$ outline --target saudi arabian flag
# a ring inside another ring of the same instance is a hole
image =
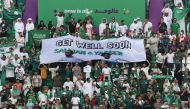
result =
[[[187,13],[187,12],[190,10],[186,8],[180,9],[179,10],[176,6],[173,11],[173,18],[176,18],[178,20],[184,19],[183,18]]]
[[[50,38],[50,31],[48,30],[31,30],[29,33],[29,37],[28,35],[29,39],[26,45],[27,50],[28,49],[32,49],[31,48],[33,44],[38,47],[41,45],[41,41],[44,39]]]

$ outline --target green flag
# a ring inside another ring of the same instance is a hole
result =
[[[45,39],[49,38],[50,36],[50,31],[48,30],[33,30],[29,32],[29,39],[26,45],[29,50],[32,46],[32,44],[36,44],[34,45],[39,47],[41,43],[42,40]]]
[[[188,11],[188,9],[187,8],[179,9],[175,7],[173,11],[173,18],[176,18],[177,20],[181,20],[186,14]]]

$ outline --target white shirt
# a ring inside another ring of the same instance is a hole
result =
[[[99,35],[102,36],[103,32],[106,27],[106,23],[101,23],[99,26]]]
[[[20,57],[23,61],[23,56],[26,56],[26,59],[30,58],[29,57],[28,53],[24,52],[26,53],[21,52],[23,53],[20,53]]]
[[[22,37],[18,36],[20,37],[15,37],[17,43],[20,44],[24,44],[25,42],[25,41],[24,37]]]
[[[4,8],[8,10],[10,7],[11,9],[11,3],[14,3],[13,0],[4,0]]]
[[[157,57],[156,55],[157,59],[156,62],[159,63],[163,63],[166,56],[161,54],[160,52],[158,55],[157,53]]]
[[[40,102],[44,101],[45,103],[47,100],[47,96],[45,94],[41,93],[42,94],[39,94],[38,98]]]
[[[80,83],[78,79],[75,83],[79,90],[82,91],[82,89],[84,82],[83,80],[80,80]]]
[[[151,79],[148,72],[149,71],[149,67],[142,67],[141,69],[145,74],[148,79]]]
[[[92,24],[86,24],[87,34],[90,36],[92,36],[92,28],[93,28]]]
[[[24,26],[23,22],[16,22],[14,26],[15,31],[18,32],[23,32],[24,30]]]
[[[172,14],[173,16],[172,12],[173,13],[171,9],[172,8],[166,7],[168,8],[163,8],[161,12],[163,13],[163,18],[164,16],[164,12],[165,13],[168,13],[168,16],[165,16],[166,17],[168,17],[172,19]]]
[[[176,35],[170,35],[169,37],[170,41],[174,41],[176,39]]]
[[[52,102],[55,100],[60,100],[60,98],[58,97],[54,97],[54,96],[50,99],[48,100]]]
[[[175,57],[174,53],[170,53],[172,54],[168,53],[166,54],[167,62],[168,63],[174,63],[174,55]]]
[[[184,34],[180,34],[179,37],[179,42],[185,41],[184,40],[186,37],[186,35]]]
[[[67,85],[69,87],[69,91],[70,89],[72,92],[74,85],[72,81],[66,81],[63,86],[64,90],[65,89]]]
[[[161,108],[165,109],[169,109],[169,106],[167,105],[162,105]]]
[[[177,8],[179,3],[180,4],[181,2],[182,7],[179,9],[183,9],[183,1],[181,0],[174,0],[174,4]]]
[[[145,24],[144,29],[144,33],[146,33],[150,27],[151,29],[152,27],[152,23],[151,22],[147,22],[147,24]]]
[[[115,30],[115,36],[119,35],[118,34],[119,24],[116,22],[112,22],[109,24],[109,28],[112,30]]]
[[[137,31],[139,31],[139,29],[142,29],[142,23],[143,22],[139,21],[137,23]]]
[[[15,98],[12,97],[8,99],[12,102],[10,103],[15,105],[17,101],[17,98]]]
[[[180,92],[180,89],[178,85],[174,85],[173,83],[173,91],[178,92]]]
[[[13,54],[15,55],[16,53],[19,57],[20,59],[20,46],[15,46],[14,49]]]
[[[78,97],[72,97],[71,101],[73,105],[78,105],[80,102],[80,98]]]
[[[27,88],[31,87],[31,83],[29,75],[28,77],[24,76],[23,79],[24,77],[24,81],[23,90],[25,90]]]
[[[172,22],[172,17],[167,16],[169,17],[163,16],[163,19],[167,26],[167,28],[170,28],[170,26]]]
[[[105,66],[102,70],[102,73],[105,75],[110,75],[111,71],[111,68],[107,67],[106,69]]]
[[[148,39],[148,43],[149,43],[151,48],[157,48],[158,46],[158,44],[160,40],[157,36],[155,37],[151,37]]]
[[[127,93],[130,89],[130,87],[129,83],[123,83],[123,85],[121,86],[126,87],[126,91]]]
[[[16,61],[15,57],[12,61],[12,63],[15,67],[16,66],[21,63],[19,62],[22,60],[18,59]]]
[[[6,71],[6,78],[15,77],[15,75],[14,72],[15,74],[14,69],[10,68],[7,68]]]
[[[55,67],[57,68],[49,68],[49,72],[50,71],[52,75],[52,80],[54,77],[55,75],[56,77],[56,73],[59,69],[59,66]]]
[[[138,26],[137,23],[132,23],[130,26],[130,30],[132,31],[136,30],[137,31],[138,30]]]
[[[88,65],[83,68],[83,72],[87,73],[86,74],[86,78],[90,78],[91,69],[92,69],[90,65]]]
[[[119,31],[121,32],[122,36],[126,36],[127,29],[128,29],[127,25],[122,25],[120,26],[119,27]]]
[[[64,17],[62,16],[56,16],[57,18],[57,27],[61,27],[59,26],[63,25],[64,19]]]
[[[8,60],[1,60],[0,58],[0,71],[2,71],[2,68],[6,65],[8,64]]]
[[[23,80],[23,77],[25,73],[24,68],[20,67],[21,68],[16,67],[15,71],[16,75],[16,79]]]
[[[163,86],[164,92],[168,92],[170,87],[170,82],[166,82],[168,83],[164,83]]]
[[[27,23],[26,26],[26,30],[27,32],[33,30],[34,30],[34,25],[32,21],[31,23]]]
[[[93,90],[94,92],[93,88],[92,83],[89,83],[87,82],[83,85],[82,90],[82,91],[84,95],[88,94],[88,95],[91,99],[93,95]]]

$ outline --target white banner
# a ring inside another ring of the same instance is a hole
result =
[[[132,39],[125,37],[118,38],[108,39],[98,41],[92,40],[94,41],[88,40],[84,40],[79,37],[69,36],[71,35],[62,37],[57,38],[47,39],[42,40],[42,48],[40,58],[40,63],[43,64],[57,62],[77,62],[95,60],[104,60],[118,62],[137,62],[144,61],[146,60],[146,56],[143,39]]]

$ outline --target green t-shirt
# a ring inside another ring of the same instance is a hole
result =
[[[103,81],[101,87],[101,88],[105,88],[103,87],[108,86],[108,89],[111,89],[112,87],[112,83],[110,81],[108,82]]]
[[[128,109],[133,109],[133,100],[131,98],[127,98],[125,103],[127,108]]]
[[[59,89],[58,91],[57,89],[58,97],[62,97],[63,90],[61,89]]]
[[[181,102],[180,97],[175,97],[174,95],[173,103],[171,104],[176,103],[177,107],[180,108],[180,106]]]
[[[176,61],[175,59],[176,63],[177,63],[181,62],[183,55],[183,53],[179,51],[175,53],[175,54],[176,59],[175,57]]]
[[[15,89],[17,90],[12,90],[11,93],[12,96],[16,96],[17,100],[18,98],[18,94],[19,96],[21,92],[19,91],[21,90]]]
[[[95,68],[94,73],[94,77],[97,78],[100,76],[101,72],[101,68],[100,67],[96,67],[98,68]]]
[[[153,90],[156,92],[160,90],[161,88],[160,84],[158,83],[154,84],[153,85]]]
[[[111,96],[110,95],[109,100],[108,102],[113,106],[115,106],[117,102],[116,97],[115,96]]]
[[[66,36],[68,32],[65,30],[61,30],[63,31],[60,31],[59,35],[60,33],[60,36]]]
[[[27,94],[27,102],[29,98],[30,99],[31,99],[34,104],[37,102],[36,96],[34,91],[32,90],[30,90]]]
[[[79,28],[79,32],[80,34],[82,39],[85,39],[85,32],[83,27],[81,27]]]
[[[126,95],[127,95],[126,91],[119,91],[119,93],[122,97],[122,100],[125,101],[126,99]]]
[[[70,101],[72,97],[72,91],[68,90],[65,91],[69,100]]]
[[[115,68],[114,72],[115,70],[114,77],[117,78],[118,78],[121,73],[121,68]]]
[[[167,101],[168,104],[171,105],[174,98],[173,99],[173,95],[167,95],[165,96],[164,97],[164,101]]]
[[[146,93],[146,92],[148,85],[148,80],[141,80],[140,83],[141,93]]]
[[[178,38],[178,36],[179,32],[178,34],[180,26],[178,23],[172,23],[171,25],[171,29],[175,34]]]
[[[73,92],[73,95],[75,95],[80,98],[81,98],[82,94],[83,93],[79,90],[73,90],[72,94]]]
[[[118,90],[122,90],[122,86],[123,87],[121,83],[119,83],[115,84],[115,85],[117,89]]]
[[[65,80],[69,77],[71,76],[71,68],[70,67],[66,69],[65,74],[62,75],[62,76],[64,79]]]
[[[138,82],[134,82],[133,84],[134,88],[138,89],[139,85],[139,83]]]

